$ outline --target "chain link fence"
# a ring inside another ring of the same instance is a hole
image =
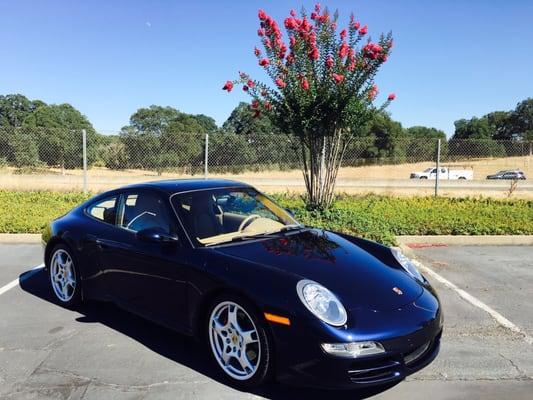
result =
[[[193,133],[151,134],[124,130],[118,135],[101,135],[91,130],[70,130],[59,128],[0,128],[0,189],[101,190],[125,184],[158,179],[201,177],[222,177],[246,181],[268,191],[303,191],[304,185],[299,168],[299,148],[297,139],[281,134],[241,135],[219,132],[204,134]],[[515,141],[441,139],[431,138],[399,137],[365,137],[353,139],[347,148],[336,186],[339,191],[359,193],[370,192],[393,194],[431,194],[438,188],[441,195],[508,195],[514,181],[514,192],[533,196],[533,189],[528,179],[533,178],[533,142]],[[486,179],[501,171],[509,171],[508,175],[503,174]]]

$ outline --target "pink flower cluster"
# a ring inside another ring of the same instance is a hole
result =
[[[222,90],[224,90],[228,91],[228,94],[232,90],[234,85],[233,82],[228,80],[228,82],[227,80],[222,88]]]
[[[286,82],[281,78],[277,78],[275,81],[276,85],[280,88],[285,88],[286,86]]]
[[[333,73],[332,76],[333,80],[338,84],[344,81],[344,75],[340,74]]]
[[[358,31],[358,34],[362,36],[366,35],[368,32],[368,27],[366,24],[365,26],[361,28],[361,26],[360,22],[356,21],[354,16],[353,13],[350,17],[350,21],[349,26],[356,31]]]
[[[377,85],[373,85],[370,89],[368,93],[368,99],[371,101],[373,101],[377,95],[378,93],[378,89]]]
[[[260,28],[258,31],[258,35],[265,38],[263,42],[267,49],[274,49],[276,53],[279,58],[284,58],[287,50],[287,46],[284,42],[283,44],[281,32],[277,23],[273,18],[266,14],[265,10],[259,10],[258,15],[260,21]]]
[[[305,76],[301,74],[298,77],[298,78],[300,82],[300,87],[305,91],[309,90],[310,86],[309,82]]]
[[[325,10],[323,14],[321,14],[321,7],[320,3],[317,3],[314,8],[314,12],[311,13],[310,18],[316,22],[317,24],[321,24],[327,23],[330,21],[330,17],[328,12],[326,11]]]
[[[378,44],[370,42],[364,46],[362,50],[363,54],[364,57],[369,59],[374,60],[381,56],[383,56],[382,51],[383,53],[383,48]]]
[[[296,18],[296,12],[291,11],[291,15],[284,20],[284,26],[291,34],[289,38],[290,42],[290,47],[293,48],[296,44],[296,37],[299,36],[303,40],[308,42],[310,48],[308,52],[308,55],[311,60],[317,60],[319,57],[319,52],[316,43],[316,34],[311,23],[309,21],[305,15],[302,19]],[[294,55],[291,53],[287,58],[289,63],[292,63],[294,59]]]
[[[291,10],[288,17],[284,19],[283,25],[287,29],[288,37],[288,46],[283,42],[281,30],[276,21],[263,10],[258,11],[260,26],[258,33],[265,48],[265,54],[258,48],[254,47],[254,53],[260,66],[268,69],[269,74],[276,72],[274,82],[278,89],[284,92],[289,82],[288,78],[289,66],[295,62],[295,48],[302,49],[299,45],[303,45],[306,50],[305,54],[310,60],[315,61],[320,59],[320,53],[316,38],[325,31],[335,33],[336,25],[327,10],[323,10],[318,3],[310,15],[310,19],[305,15],[299,18],[295,10]],[[369,39],[367,44],[362,47],[361,52],[356,55],[356,51],[352,46],[354,39],[354,35],[359,35],[357,40],[368,33],[368,29],[366,25],[362,27],[352,14],[350,20],[348,29],[342,29],[339,33],[339,44],[337,48],[325,55],[325,66],[328,78],[336,85],[347,85],[352,83],[350,72],[358,68],[362,70],[370,70],[377,65],[372,60],[386,61],[388,53],[393,45],[392,39],[388,42],[372,43]],[[240,81],[226,81],[221,89],[231,92],[235,84],[240,83],[243,90],[252,96],[253,100],[250,106],[254,113],[254,117],[259,117],[262,110],[269,110],[273,107],[267,100],[269,91],[258,82],[253,80],[246,73],[240,73]],[[297,87],[304,91],[308,91],[318,83],[302,73],[297,73]],[[372,85],[366,92],[369,101],[374,101],[378,93],[377,85]],[[393,101],[397,96],[393,93],[389,93],[387,101]]]

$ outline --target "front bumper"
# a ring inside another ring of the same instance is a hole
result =
[[[355,313],[357,317],[353,327],[341,328],[332,328],[313,318],[296,322],[290,327],[273,327],[276,340],[277,372],[278,380],[285,383],[324,388],[345,389],[378,385],[396,382],[423,368],[433,361],[439,352],[442,329],[442,314],[437,300],[431,301],[432,294],[426,292],[420,299],[400,309],[385,312],[367,311],[360,310]],[[358,341],[375,340],[383,345],[386,352],[378,355],[352,359],[333,356],[324,352],[319,345],[325,342]]]

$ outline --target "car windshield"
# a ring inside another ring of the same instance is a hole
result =
[[[432,172],[434,168],[428,168],[423,171],[423,172],[428,173]]]
[[[217,189],[202,190],[172,195],[172,203],[190,238],[204,246],[208,246],[238,240],[245,240],[292,229],[298,229],[302,227],[288,212],[264,195],[251,188],[221,188]]]

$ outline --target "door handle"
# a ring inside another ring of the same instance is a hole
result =
[[[94,244],[98,249],[102,249],[109,246],[107,246],[105,244],[103,240],[97,238],[95,235],[89,234],[87,235],[86,236],[86,242],[92,244]]]
[[[97,239],[95,235],[89,234],[88,233],[85,237],[85,241],[88,243],[93,244],[97,243]]]

